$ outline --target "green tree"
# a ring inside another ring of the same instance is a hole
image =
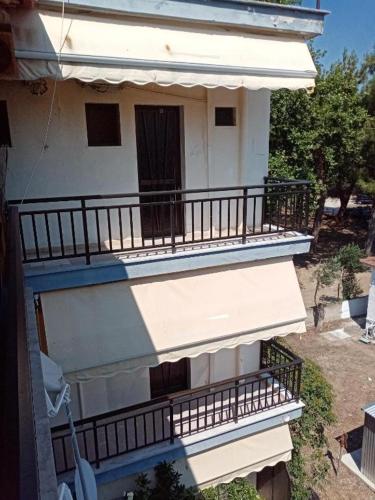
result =
[[[366,244],[366,255],[375,255],[375,161],[375,46],[373,51],[366,56],[363,63],[360,74],[361,78],[363,102],[368,112],[368,117],[364,129],[365,135],[365,139],[363,147],[363,151],[364,165],[361,171],[357,186],[360,191],[368,195],[372,200],[372,207],[367,241]]]
[[[274,93],[272,99],[270,149],[271,153],[270,166],[271,175],[280,176],[286,172],[296,178],[304,178],[312,181],[315,204],[315,211],[313,223],[313,234],[316,244],[321,225],[325,201],[330,191],[336,190],[345,208],[358,176],[360,167],[363,166],[363,146],[365,139],[364,125],[368,117],[359,88],[359,74],[356,57],[352,54],[344,53],[342,60],[332,65],[328,71],[324,71],[319,63],[321,53],[312,51],[319,72],[314,93],[308,94],[304,91],[291,92],[287,90],[281,90]]]

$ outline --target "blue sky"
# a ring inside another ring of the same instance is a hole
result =
[[[355,50],[360,58],[375,45],[375,0],[321,0],[321,8],[332,12],[326,17],[325,30],[324,35],[318,38],[314,43],[316,47],[328,51],[323,61],[328,66],[341,56],[344,49]],[[303,0],[303,6],[310,7],[315,7],[316,0]]]

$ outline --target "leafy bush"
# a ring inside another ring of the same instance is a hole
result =
[[[363,267],[359,260],[363,257],[363,251],[355,244],[348,244],[340,249],[337,258],[340,264],[342,271],[341,279],[343,299],[347,300],[356,297],[362,293],[362,290],[355,275],[356,272],[362,272]]]
[[[316,285],[315,289],[314,298],[315,305],[318,306],[317,301],[317,296],[319,289],[323,288],[323,287],[332,285],[339,276],[340,268],[340,263],[336,256],[327,260],[317,268],[314,273],[314,277],[316,281]]]
[[[332,386],[327,381],[323,375],[319,366],[310,360],[305,360],[302,376],[301,391],[301,398],[306,405],[301,418],[292,422],[290,426],[294,448],[291,461],[288,465],[288,470],[291,478],[292,486],[291,500],[306,500],[310,498],[310,491],[324,481],[329,469],[329,464],[324,455],[324,449],[327,443],[325,432],[325,428],[335,422],[335,417],[333,411],[333,402],[334,398]]]
[[[336,256],[330,258],[323,262],[317,269],[314,274],[316,284],[314,297],[315,305],[318,306],[317,301],[317,296],[319,289],[333,284],[336,280],[340,279],[340,283],[337,292],[338,299],[340,295],[340,284],[342,289],[342,296],[344,300],[354,298],[361,294],[362,290],[354,273],[363,271],[363,267],[360,260],[363,256],[363,252],[358,245],[351,243],[341,248]]]
[[[202,491],[201,496],[202,500],[261,500],[261,497],[252,484],[248,480],[244,479],[236,479],[230,483],[219,485],[216,487],[211,487]]]
[[[134,494],[135,500],[192,500],[196,497],[191,489],[186,487],[180,483],[181,474],[174,469],[173,464],[163,461],[154,468],[155,474],[155,487],[151,489],[151,483],[146,474],[140,474],[136,480],[136,488]]]

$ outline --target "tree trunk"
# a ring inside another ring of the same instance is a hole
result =
[[[373,200],[371,215],[371,217],[369,221],[368,234],[365,250],[368,256],[373,255],[375,254],[375,200]]]
[[[320,230],[321,228],[324,211],[324,207],[327,195],[324,192],[320,197],[318,202],[318,206],[315,212],[312,233],[312,235],[314,239],[313,244],[313,249],[315,249],[318,242]]]
[[[353,191],[354,185],[349,187],[351,188],[339,192],[340,203],[340,207],[339,211],[337,215],[338,220],[342,221],[343,218],[345,214],[351,195]]]
[[[337,219],[341,222],[345,214],[351,196],[355,185],[355,181],[352,181],[350,185],[345,188],[340,188],[339,186],[338,190],[340,201],[340,209],[337,215]]]
[[[326,172],[325,157],[321,147],[313,152],[313,157],[314,159],[317,176],[321,184],[321,188],[322,188],[318,202],[318,206],[315,212],[312,233],[312,235],[314,238],[312,246],[313,250],[315,250],[318,242],[319,234],[321,228],[324,211],[324,207],[327,196],[326,178]]]

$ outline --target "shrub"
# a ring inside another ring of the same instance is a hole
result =
[[[324,480],[328,472],[329,464],[324,454],[324,449],[327,443],[325,432],[325,427],[335,422],[333,410],[333,402],[334,398],[332,386],[327,381],[323,375],[319,366],[310,360],[306,360],[302,374],[301,391],[301,398],[306,405],[301,418],[292,422],[290,426],[294,448],[291,461],[288,465],[288,469],[291,479],[292,487],[291,500],[306,500],[310,498],[310,491]]]
[[[154,468],[155,474],[155,487],[151,489],[151,483],[146,474],[140,474],[136,480],[136,488],[134,494],[135,500],[192,500],[196,497],[191,489],[186,487],[180,483],[181,474],[174,469],[173,463],[170,463],[163,461]]]
[[[230,483],[220,485],[206,489],[201,492],[201,498],[204,500],[261,500],[261,497],[252,484],[248,480],[244,479],[236,479]]]
[[[364,269],[360,261],[364,254],[357,244],[348,244],[340,249],[337,258],[340,264],[342,270],[341,277],[342,291],[343,299],[347,300],[356,297],[362,293],[362,291],[355,275],[356,272],[360,272]]]

